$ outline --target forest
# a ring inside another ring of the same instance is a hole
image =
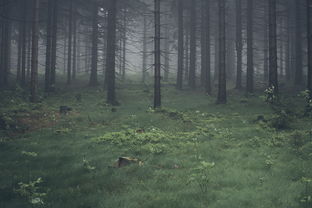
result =
[[[312,0],[0,0],[0,208],[206,208],[312,208]]]

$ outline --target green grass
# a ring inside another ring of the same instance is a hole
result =
[[[138,85],[118,89],[118,99],[121,104],[113,113],[112,107],[105,104],[105,92],[99,88],[76,89],[74,94],[71,90],[64,90],[50,96],[40,104],[28,104],[17,94],[10,92],[3,92],[6,98],[1,104],[0,113],[5,113],[14,124],[16,117],[28,117],[28,125],[37,125],[41,128],[31,128],[24,122],[21,129],[2,131],[0,146],[0,208],[41,207],[62,208],[66,207],[79,208],[159,208],[197,208],[202,207],[221,208],[260,208],[311,207],[312,202],[304,202],[305,197],[312,196],[312,183],[303,182],[302,178],[312,178],[312,141],[309,134],[312,126],[311,119],[302,117],[304,104],[299,97],[284,98],[283,102],[287,102],[294,114],[290,122],[290,129],[276,130],[267,123],[255,121],[258,115],[262,115],[268,120],[274,116],[270,106],[257,96],[246,98],[236,91],[230,91],[229,105],[216,105],[214,97],[205,96],[202,92],[185,91],[180,92],[171,87],[163,88],[163,111],[151,111],[152,92],[142,90]],[[115,162],[121,155],[137,158],[144,162],[142,166],[135,164],[120,168],[113,168]],[[41,177],[43,182],[36,184],[37,190],[28,190],[28,196],[21,196],[19,183],[29,184]],[[57,112],[60,105],[67,105],[74,109],[67,116],[59,116]],[[31,204],[30,200],[39,197],[45,204]],[[81,102],[76,101],[75,94],[82,94]],[[299,136],[301,141],[293,142]],[[47,195],[37,197],[41,192]]]

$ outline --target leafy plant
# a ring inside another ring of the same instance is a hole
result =
[[[312,114],[312,92],[308,91],[310,90],[307,90],[303,91],[298,95],[304,98],[306,103],[305,110],[305,115],[307,116],[311,116]]]
[[[210,162],[201,161],[199,165],[191,170],[191,175],[189,179],[190,184],[191,183],[195,183],[199,186],[201,193],[205,194],[206,193],[208,192],[209,184],[211,178],[210,175],[210,171],[215,165],[215,163],[214,162],[210,163]]]
[[[270,104],[279,104],[279,100],[277,94],[276,96],[276,91],[274,86],[271,86],[264,91],[265,95],[265,101]]]
[[[312,179],[310,178],[303,177],[301,181],[304,183],[305,188],[302,198],[300,200],[301,203],[305,204],[305,207],[311,207],[312,205],[312,192],[310,190],[310,186],[312,182]]]
[[[91,165],[89,161],[84,157],[82,163],[83,161],[83,168],[89,171],[92,171],[96,169],[96,167]]]
[[[36,205],[44,205],[44,203],[43,199],[47,194],[43,192],[40,192],[40,190],[39,185],[43,182],[42,178],[38,178],[38,179],[34,181],[30,181],[29,183],[24,183],[22,182],[18,183],[19,187],[18,189],[15,189],[15,192],[19,194],[21,196],[26,198],[31,204]]]

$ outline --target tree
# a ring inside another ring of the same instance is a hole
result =
[[[295,19],[295,50],[296,54],[295,61],[295,85],[302,85],[303,70],[302,43],[302,20],[301,1],[299,1],[294,4],[296,4],[295,9],[296,16]]]
[[[154,5],[155,9],[154,13],[155,23],[155,34],[154,41],[155,47],[154,45],[155,51],[155,69],[154,80],[155,78],[154,85],[154,108],[158,108],[161,107],[161,58],[160,41],[161,37],[160,36],[161,33],[160,28],[160,0],[154,0]]]
[[[312,15],[312,0],[307,0],[307,22],[308,30],[307,28],[308,34],[308,68],[307,85],[307,89],[308,89],[310,93],[310,97],[312,100],[312,19],[311,21]]]
[[[57,43],[58,25],[58,0],[54,0],[53,3],[53,15],[52,34],[52,39],[51,58],[51,63],[50,86],[50,90],[53,91],[55,90],[56,72],[57,51]]]
[[[277,62],[277,39],[276,35],[277,31],[276,14],[276,0],[268,0],[269,4],[269,87],[270,87],[274,89],[274,94],[278,94],[278,76],[277,67],[278,69]]]
[[[210,56],[210,7],[210,1],[208,0],[202,0],[202,7],[201,16],[202,14],[201,21],[202,19],[201,26],[201,76],[201,85],[204,86],[206,94],[211,94],[211,77]]]
[[[116,8],[117,4],[116,0],[109,0],[108,5],[108,19],[107,50],[106,68],[107,72],[107,103],[111,104],[112,105],[116,105],[119,103],[116,101],[115,86],[115,64],[116,44],[116,16],[117,10]]]
[[[69,21],[68,38],[68,50],[67,57],[68,55],[67,66],[67,84],[70,85],[72,80],[72,43],[73,25],[73,0],[70,0],[69,17]]]
[[[236,0],[236,46],[237,58],[237,62],[236,85],[236,89],[241,89],[242,87],[242,51],[243,47],[242,36],[242,4],[241,0]]]
[[[143,45],[142,62],[142,83],[145,83],[146,76],[147,64],[147,17],[145,14],[143,18],[144,23],[143,28]]]
[[[92,28],[92,53],[91,68],[91,72],[89,85],[91,86],[95,86],[98,85],[97,74],[98,56],[98,6],[97,2],[94,2],[93,9]]]
[[[38,51],[39,31],[39,0],[33,0],[32,2],[33,6],[33,10],[32,25],[32,48],[31,67],[31,83],[30,90],[31,88],[30,101],[33,102],[37,102],[38,78]]]
[[[190,59],[189,78],[189,86],[193,89],[197,88],[196,87],[196,21],[196,4],[197,0],[193,0],[191,3],[191,9],[190,7],[191,12],[190,19]]]
[[[51,71],[51,63],[52,45],[52,24],[53,13],[52,4],[53,0],[48,0],[48,15],[47,22],[46,47],[46,53],[45,72],[45,92],[49,92],[50,91]]]
[[[253,52],[253,1],[255,0],[248,0],[247,3],[247,88],[246,86],[247,93],[253,93],[254,83],[254,75]]]
[[[176,86],[178,90],[181,90],[182,88],[183,83],[183,79],[184,55],[184,23],[183,16],[184,10],[183,1],[181,0],[177,0],[178,7],[178,61],[177,78],[177,82]]]
[[[219,77],[218,90],[218,94],[217,103],[220,104],[224,104],[227,102],[226,87],[226,40],[225,27],[226,23],[225,18],[225,0],[220,0],[218,1],[219,15]]]

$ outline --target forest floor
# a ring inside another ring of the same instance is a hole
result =
[[[247,98],[236,91],[230,91],[228,105],[216,105],[214,97],[205,96],[202,92],[186,91],[180,92],[169,86],[163,89],[163,109],[155,111],[151,108],[152,92],[139,86],[134,85],[117,90],[120,106],[114,107],[105,104],[105,93],[101,88],[75,89],[75,94],[70,90],[59,91],[37,104],[30,104],[26,102],[22,92],[1,92],[0,123],[1,130],[0,137],[0,208],[40,207],[65,208],[196,208],[204,207],[217,208],[291,208],[312,206],[312,119],[303,117],[304,100],[296,95],[281,98],[284,108],[279,112],[273,111],[269,104],[265,103],[260,93]],[[116,162],[119,157],[132,157],[131,164],[121,163],[118,169]],[[68,106],[73,109],[63,116],[59,112],[60,106]]]

